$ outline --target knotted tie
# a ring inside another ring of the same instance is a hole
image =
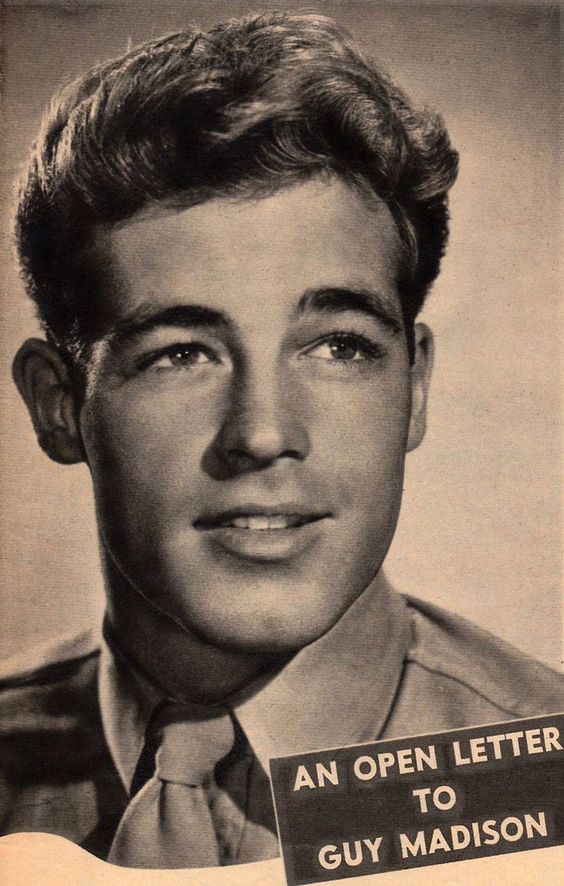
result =
[[[228,711],[224,709],[205,710],[206,719],[202,719],[202,709],[192,705],[175,703],[162,708],[152,725],[152,733],[159,745],[155,760],[156,766],[154,774],[130,801],[115,835],[108,859],[110,863],[131,867],[160,868],[177,868],[215,866],[220,864],[218,846],[205,789],[212,777],[215,765],[228,754],[234,743],[234,727]]]

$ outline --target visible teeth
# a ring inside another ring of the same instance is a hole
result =
[[[270,530],[285,529],[289,527],[290,523],[290,517],[286,515],[257,515],[255,516],[242,516],[234,518],[231,522],[231,525],[237,528],[255,530]]]

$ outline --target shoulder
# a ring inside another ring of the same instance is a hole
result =
[[[59,834],[79,843],[95,831],[100,821],[114,820],[116,811],[122,811],[125,802],[123,788],[114,766],[105,740],[98,697],[99,634],[88,631],[39,646],[29,655],[12,657],[1,662],[0,695],[0,827],[2,832],[39,831]]]
[[[51,768],[61,765],[67,770],[100,750],[101,725],[97,695],[97,675],[99,654],[98,635],[93,631],[71,636],[36,647],[30,655],[17,655],[1,661],[0,692],[0,743],[3,761],[10,777],[24,777],[33,765],[44,766],[47,756]]]
[[[440,682],[444,693],[449,685],[462,696],[472,695],[500,713],[516,718],[556,712],[564,709],[564,677],[505,642],[461,617],[448,612],[434,605],[412,598],[407,598],[412,627],[412,642],[407,661],[414,668],[425,672],[431,684],[433,676]]]
[[[100,636],[99,631],[91,629],[82,632],[64,635],[41,643],[23,652],[18,652],[10,656],[0,659],[0,691],[39,682],[55,680],[64,673],[71,671],[90,658],[96,659],[100,646]]]

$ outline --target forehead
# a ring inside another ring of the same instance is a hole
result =
[[[112,274],[118,285],[108,292],[107,318],[118,321],[133,310],[184,303],[208,304],[235,316],[248,307],[267,302],[270,310],[290,311],[306,289],[321,286],[375,287],[391,300],[396,299],[397,264],[401,253],[398,232],[388,206],[375,198],[373,207],[340,181],[312,180],[262,198],[250,200],[215,199],[187,209],[172,209],[161,206],[153,207],[103,234],[104,249],[109,255]]]

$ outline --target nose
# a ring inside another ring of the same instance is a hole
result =
[[[305,426],[302,405],[292,389],[291,379],[284,379],[278,371],[252,373],[247,371],[239,373],[234,377],[222,422],[214,447],[223,465],[231,474],[266,468],[281,459],[290,459],[301,461],[307,457],[310,447],[309,436]]]

